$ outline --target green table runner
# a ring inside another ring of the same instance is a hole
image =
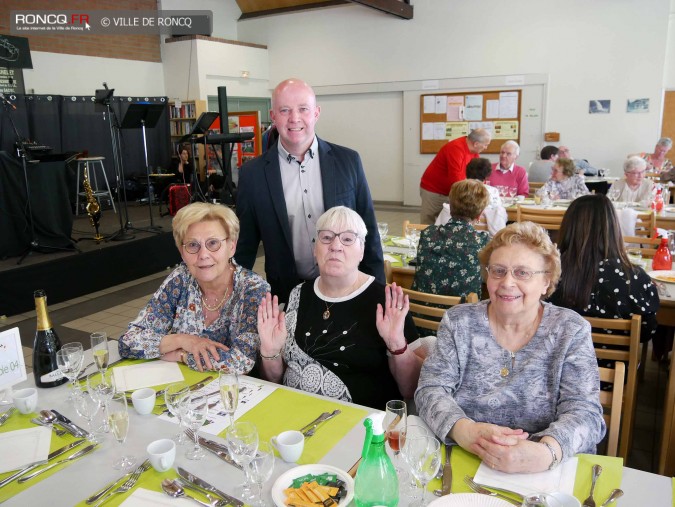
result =
[[[284,389],[278,389],[237,420],[253,422],[257,427],[259,435],[261,441],[269,441],[271,437],[287,430],[298,430],[308,424],[322,413],[340,409],[341,413],[332,419],[321,424],[313,437],[306,439],[304,449],[298,464],[307,464],[318,463],[323,456],[331,449],[361,420],[368,414],[367,410],[340,404],[330,400],[317,398],[294,390]],[[354,449],[354,462],[360,457],[361,449]],[[224,431],[219,436],[224,437]]]

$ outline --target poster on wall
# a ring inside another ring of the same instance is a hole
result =
[[[610,114],[611,100],[602,100],[596,99],[598,100],[589,100],[589,114]]]
[[[641,98],[639,99],[627,99],[627,104],[626,113],[649,113],[649,98]]]

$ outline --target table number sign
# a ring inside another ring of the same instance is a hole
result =
[[[0,391],[5,390],[18,383],[27,379],[26,369],[20,337],[19,328],[17,327],[0,333]]]

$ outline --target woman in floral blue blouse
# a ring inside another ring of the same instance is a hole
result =
[[[568,199],[572,200],[580,196],[586,195],[590,193],[584,182],[583,176],[576,174],[576,168],[574,162],[570,159],[560,158],[554,163],[550,179],[545,183],[539,192],[548,192],[552,200],[563,199]]]
[[[481,278],[478,252],[489,242],[489,234],[484,231],[477,231],[473,225],[490,201],[490,195],[484,184],[476,180],[464,180],[453,184],[449,196],[452,216],[445,225],[431,226],[422,231],[418,248],[417,267],[412,289],[418,291],[443,295],[463,296],[473,292],[481,296]]]
[[[149,359],[158,358],[169,361],[181,361],[200,371],[224,368],[241,373],[248,373],[253,367],[259,347],[259,338],[257,332],[257,309],[270,287],[259,275],[236,264],[233,259],[239,232],[239,222],[234,212],[225,206],[205,203],[193,203],[181,209],[174,218],[172,223],[174,239],[183,261],[165,280],[119,341],[120,357]]]

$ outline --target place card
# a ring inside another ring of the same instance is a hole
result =
[[[169,362],[160,360],[140,364],[125,366],[120,366],[113,369],[114,378],[116,389],[126,391],[134,390],[146,387],[150,387],[183,381],[184,377],[177,362]]]
[[[1,433],[0,434],[0,456],[2,456],[2,460],[0,460],[0,473],[3,473],[19,469],[37,462],[46,462],[50,451],[51,435],[52,432],[50,428],[42,427],[35,427],[31,428]]]

